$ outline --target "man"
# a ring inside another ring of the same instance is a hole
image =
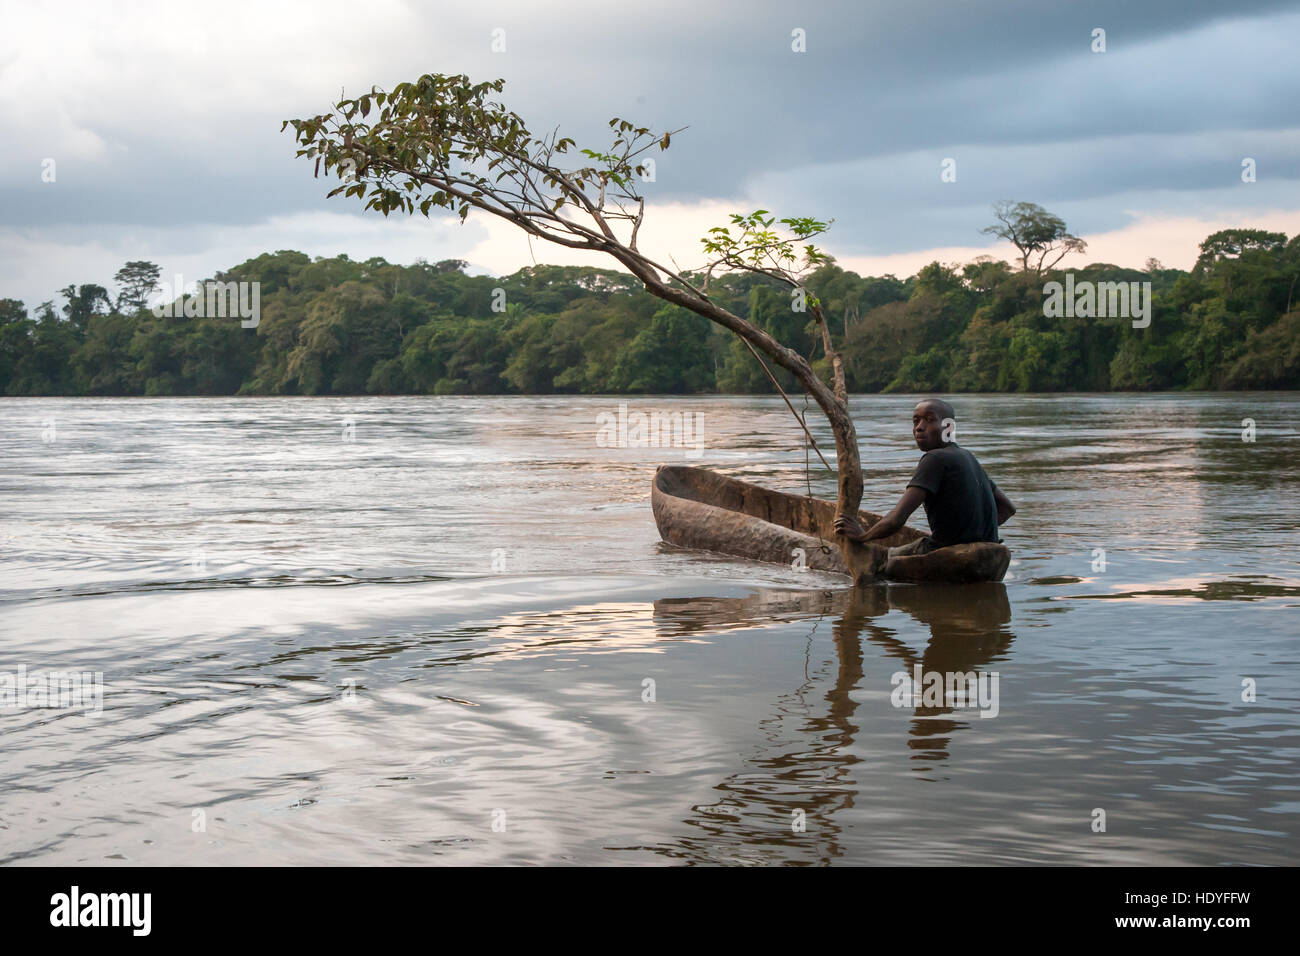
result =
[[[862,543],[888,537],[901,529],[918,506],[924,506],[932,534],[910,544],[890,549],[887,556],[926,554],[938,548],[969,542],[999,541],[998,527],[1015,514],[1016,508],[988,477],[974,455],[951,440],[955,430],[955,412],[948,402],[937,399],[928,399],[916,404],[913,414],[913,433],[917,445],[924,453],[904,494],[894,509],[865,532],[855,517],[841,515],[836,518],[835,530],[850,539]]]

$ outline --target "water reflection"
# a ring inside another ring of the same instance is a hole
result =
[[[999,583],[854,589],[843,617],[834,625],[842,672],[846,661],[857,652],[861,635],[901,662],[906,674],[939,675],[953,675],[991,671],[987,665],[1005,661],[1014,636],[1010,628],[1011,609],[1004,584]],[[948,760],[952,734],[969,725],[970,711],[965,709],[960,717],[944,717],[959,712],[954,706],[916,706],[907,741],[913,760],[924,766]],[[894,630],[876,621],[892,610],[902,610],[929,629],[929,640],[919,655]]]
[[[1295,637],[1300,469],[1277,466],[1295,457],[1295,393],[1148,396],[965,396],[961,408],[970,445],[1021,509],[1012,525],[1014,623],[1001,596],[897,586],[854,594],[814,574],[660,545],[647,496],[665,449],[596,449],[595,421],[617,398],[9,399],[0,404],[17,425],[1,432],[0,669],[70,666],[105,672],[104,717],[28,711],[0,719],[0,857],[48,864],[357,863],[635,861],[607,844],[642,843],[652,859],[907,863],[1290,864],[1300,857],[1295,773],[1300,689]],[[802,437],[779,397],[644,397],[645,407],[708,411],[705,464],[776,490],[806,492]],[[915,395],[855,397],[870,507],[891,506],[917,459],[905,425]],[[913,667],[1000,670],[1003,704],[997,720],[958,708],[894,708],[890,674]],[[531,808],[506,835],[489,831],[484,807]],[[191,838],[190,807],[215,806],[202,850]],[[833,499],[835,478],[814,468],[810,492]],[[1088,810],[1109,808],[1113,833],[1093,834]],[[658,677],[665,707],[642,702],[642,680]],[[358,415],[357,442],[339,443],[338,421]],[[1243,443],[1237,425],[1248,415],[1260,424],[1257,443]],[[667,595],[731,594],[734,598],[653,603]],[[59,420],[57,444],[38,441],[45,418]],[[791,832],[793,809],[806,811],[807,833]],[[1013,631],[1027,640],[1008,664]],[[339,703],[348,686],[362,703]]]
[[[664,637],[679,637],[692,632],[802,618],[809,622],[803,677],[796,688],[779,696],[770,715],[759,722],[762,744],[744,760],[744,767],[715,785],[716,799],[693,807],[681,840],[646,848],[687,863],[828,863],[846,854],[845,811],[864,803],[854,820],[871,819],[874,794],[887,788],[886,774],[877,773],[879,755],[891,760],[893,730],[883,711],[891,711],[890,686],[881,672],[868,686],[864,680],[864,638],[909,672],[967,673],[1005,662],[1014,637],[1006,588],[999,584],[886,586],[817,592],[762,591],[742,598],[667,599],[654,602],[654,621]],[[915,707],[906,743],[914,768],[927,775],[950,758],[953,736],[971,721],[948,705]],[[918,653],[888,616],[900,610],[928,629],[928,639]],[[835,660],[815,662],[814,636],[829,620]]]

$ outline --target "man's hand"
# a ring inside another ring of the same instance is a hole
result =
[[[866,539],[866,533],[856,518],[838,514],[834,523],[834,528],[837,533],[843,535],[851,541],[862,542]]]
[[[856,517],[837,515],[834,524],[835,531],[854,542],[863,543],[889,537],[903,527],[908,517],[925,502],[928,493],[920,487],[909,486],[893,510],[879,520],[869,529],[864,531]]]
[[[1015,514],[1017,510],[1010,500],[1003,494],[1001,490],[994,486],[993,489],[995,502],[997,513],[997,522],[999,526],[1005,523],[1011,517]]]

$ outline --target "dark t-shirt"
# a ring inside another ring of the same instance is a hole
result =
[[[968,542],[999,541],[996,505],[993,492],[995,486],[974,456],[953,442],[947,446],[930,450],[923,455],[908,486],[921,488],[928,492],[924,507],[935,545],[946,546]]]

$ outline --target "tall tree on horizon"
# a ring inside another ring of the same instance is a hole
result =
[[[119,290],[115,306],[117,311],[124,314],[134,314],[144,309],[149,298],[158,287],[158,281],[161,274],[161,267],[149,261],[138,260],[128,262],[113,276]]]
[[[983,229],[982,233],[999,237],[1013,244],[1020,253],[1022,272],[1028,273],[1031,268],[1031,256],[1038,256],[1031,269],[1037,274],[1051,270],[1066,254],[1086,251],[1086,242],[1068,232],[1063,220],[1034,203],[1004,200],[994,204],[994,214],[998,222]],[[1047,262],[1047,257],[1053,255],[1052,261]]]

